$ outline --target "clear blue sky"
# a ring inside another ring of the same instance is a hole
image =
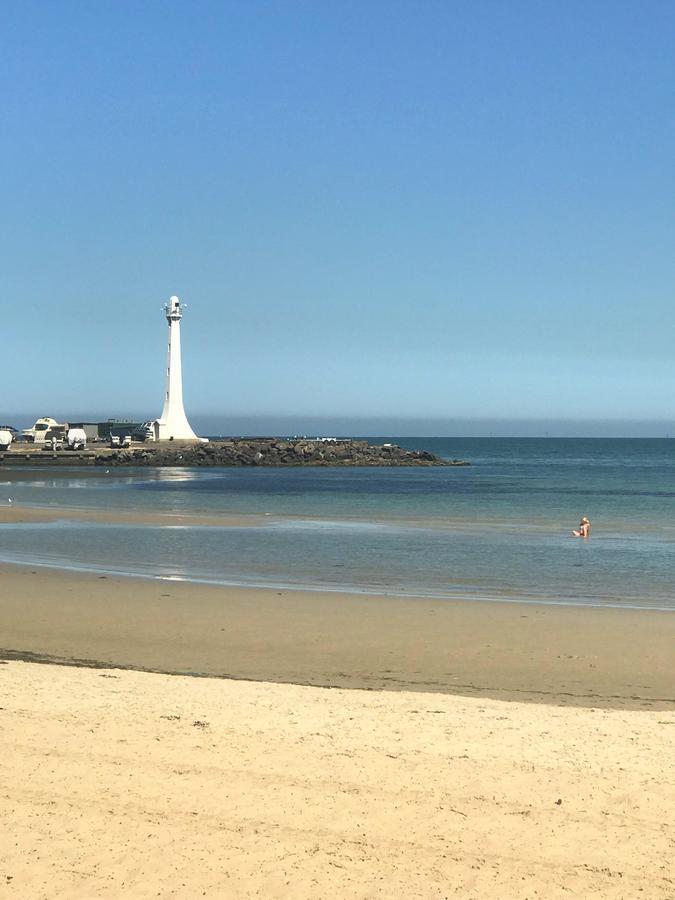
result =
[[[626,421],[626,431],[675,431],[675,5],[671,2],[461,2],[346,0],[263,2],[73,2],[21,0],[0,8],[0,168],[2,172],[2,343],[5,359],[0,396],[0,418],[33,414],[155,417],[161,412],[166,328],[160,307],[173,292],[189,304],[183,326],[186,407],[192,419],[219,423],[216,431],[266,430],[281,419],[302,425],[317,418],[381,431],[381,421],[442,432],[490,430],[545,418],[547,429],[598,429],[598,420]]]

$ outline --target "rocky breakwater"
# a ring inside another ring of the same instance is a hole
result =
[[[465,461],[443,459],[427,451],[406,450],[394,444],[372,445],[366,441],[356,440],[337,441],[264,439],[256,440],[237,439],[211,442],[207,444],[189,445],[145,445],[124,449],[113,449],[96,455],[95,464],[109,466],[172,466],[176,467],[245,466],[454,466],[469,465]]]

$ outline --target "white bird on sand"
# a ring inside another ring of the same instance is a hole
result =
[[[12,498],[8,498],[8,502],[10,505],[13,501],[12,500]]]

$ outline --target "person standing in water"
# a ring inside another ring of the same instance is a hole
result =
[[[588,518],[584,516],[581,520],[577,530],[572,531],[573,536],[578,537],[582,537],[587,538],[590,534],[590,530],[591,526]]]

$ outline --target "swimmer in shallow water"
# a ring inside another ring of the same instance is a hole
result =
[[[577,530],[572,531],[573,536],[578,537],[582,537],[587,538],[590,534],[590,530],[591,526],[588,518],[584,516],[581,520]]]

